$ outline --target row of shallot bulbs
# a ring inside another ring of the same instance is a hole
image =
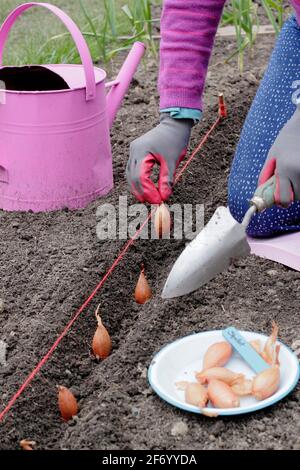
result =
[[[102,320],[99,314],[100,305],[98,307],[95,313],[97,323],[97,327],[92,340],[92,350],[96,359],[104,360],[110,355],[112,348],[112,343],[110,335],[107,329],[103,324]],[[78,414],[78,406],[77,401],[71,390],[64,386],[58,386],[58,402],[59,408],[62,418],[66,421],[68,421]],[[143,264],[141,271],[135,290],[134,297],[137,303],[144,304],[152,297],[152,291],[146,278]],[[24,450],[33,450],[33,447],[37,444],[33,441],[24,439],[20,443],[20,447]]]
[[[99,314],[100,304],[97,309],[95,314],[97,322],[97,326],[92,342],[92,350],[94,355],[96,359],[100,359],[104,360],[110,355],[112,348],[112,343],[110,335],[108,331],[104,325],[103,326],[102,320]],[[62,418],[66,421],[70,420],[74,416],[78,414],[78,409],[77,400],[69,389],[63,386],[58,386],[58,403]]]
[[[264,346],[260,340],[251,341],[250,344],[270,366],[269,368],[250,379],[241,374],[224,367],[230,359],[232,355],[232,347],[228,342],[224,341],[216,343],[210,346],[204,355],[203,364],[203,370],[195,373],[196,382],[190,382],[184,381],[176,383],[177,388],[185,392],[185,402],[201,409],[206,407],[209,401],[216,408],[236,408],[240,406],[240,397],[247,396],[252,396],[259,400],[263,400],[273,395],[278,390],[280,382],[280,366],[278,357],[280,348],[276,343],[278,332],[278,325],[273,321],[272,328],[272,332]]]
[[[96,359],[105,359],[110,355],[112,347],[112,342],[108,331],[102,322],[99,312],[100,305],[96,311],[97,328],[92,341],[92,350]],[[70,390],[63,386],[58,386],[58,398],[59,408],[63,419],[67,421],[78,413],[78,407],[76,399]],[[170,231],[171,221],[170,214],[167,208],[163,203],[157,209],[155,213],[155,229],[159,238],[162,238],[166,233]],[[145,304],[152,296],[152,292],[149,284],[146,278],[143,264],[141,271],[135,290],[134,297],[138,304]]]
[[[103,324],[102,320],[99,314],[100,304],[95,313],[97,323],[97,327],[92,342],[92,350],[96,359],[100,360],[104,360],[110,355],[112,348],[112,343],[110,335],[107,329]],[[65,387],[59,385],[58,390],[58,401],[61,414],[64,420],[68,421],[71,418],[78,413],[78,409],[77,402],[72,392]],[[143,304],[151,298],[152,294],[151,289],[145,276],[143,265],[135,290],[134,296],[137,303]]]

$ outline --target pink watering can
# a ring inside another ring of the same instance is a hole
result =
[[[50,211],[67,207],[71,209],[82,208],[97,197],[107,194],[113,188],[112,159],[109,131],[122,101],[145,50],[145,46],[139,42],[135,43],[117,77],[113,82],[105,83],[106,73],[102,69],[94,67],[88,47],[78,27],[62,10],[50,4],[31,2],[17,7],[5,20],[0,30],[0,208],[10,211]],[[41,6],[51,11],[65,24],[77,46],[83,65],[69,65],[65,64],[21,67],[2,67],[3,49],[11,28],[19,16],[25,11],[33,6]],[[106,88],[111,88],[107,96]]]

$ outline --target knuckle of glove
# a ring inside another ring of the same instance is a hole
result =
[[[138,161],[142,160],[148,153],[151,153],[151,149],[152,145],[151,146],[151,141],[147,135],[145,135],[133,141],[130,145],[130,155],[131,159]]]
[[[138,152],[140,146],[139,141],[139,139],[137,139],[133,141],[130,144],[130,158],[133,158]]]

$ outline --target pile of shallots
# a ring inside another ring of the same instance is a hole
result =
[[[256,340],[249,343],[261,356],[270,366],[268,369],[258,374],[252,379],[247,378],[242,374],[233,372],[229,369],[224,367],[231,357],[232,353],[232,347],[228,342],[224,341],[216,343],[210,346],[204,355],[203,364],[203,370],[195,373],[197,382],[189,382],[185,381],[176,383],[177,389],[185,391],[185,399],[186,403],[202,408],[206,407],[209,401],[216,408],[236,408],[240,406],[240,397],[247,396],[252,396],[259,400],[263,400],[271,396],[278,390],[280,382],[280,366],[278,358],[280,346],[276,344],[278,332],[278,325],[273,321],[272,328],[272,333],[264,345],[261,344],[261,340]]]

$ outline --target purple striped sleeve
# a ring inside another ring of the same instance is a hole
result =
[[[226,0],[164,0],[161,25],[160,68],[159,80],[160,108],[178,107],[198,109],[202,109],[202,97],[207,71],[215,36]]]

